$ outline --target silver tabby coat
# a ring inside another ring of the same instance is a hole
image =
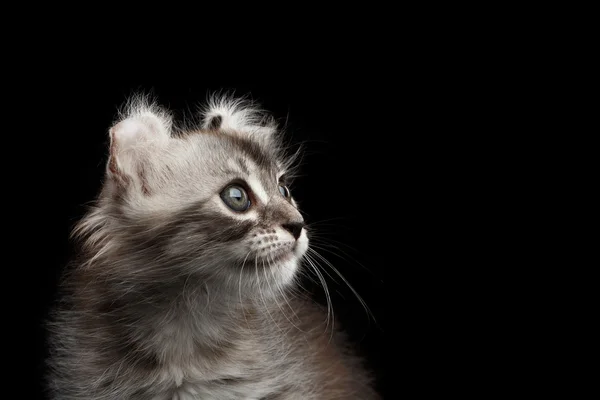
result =
[[[286,184],[291,162],[284,155],[275,122],[244,101],[225,97],[213,98],[203,110],[202,123],[196,128],[176,129],[168,113],[140,97],[130,101],[110,131],[110,153],[103,187],[96,204],[74,230],[82,246],[82,253],[65,275],[62,298],[49,323],[51,346],[49,388],[54,399],[182,400],[187,399],[296,399],[377,399],[359,359],[352,355],[339,333],[329,332],[324,310],[296,293],[301,261],[308,248],[307,229]]]

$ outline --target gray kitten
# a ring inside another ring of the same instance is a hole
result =
[[[64,295],[49,324],[51,349],[49,387],[55,399],[220,399],[224,400],[245,399],[378,399],[359,360],[352,355],[339,333],[330,332],[322,308],[296,294],[300,264],[309,244],[304,221],[286,184],[291,162],[283,154],[275,123],[243,101],[224,97],[212,99],[203,111],[203,123],[195,129],[175,131],[168,113],[140,97],[129,102],[121,118],[110,130],[110,152],[104,185],[95,206],[73,232],[82,242],[82,254],[64,278]]]

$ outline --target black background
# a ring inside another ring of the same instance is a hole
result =
[[[334,251],[343,257],[320,251],[341,272],[370,308],[370,317],[349,288],[336,278],[337,284],[325,273],[332,297],[335,315],[376,376],[378,388],[383,392],[385,342],[384,301],[384,272],[397,267],[395,259],[382,249],[397,232],[398,226],[390,222],[399,212],[398,185],[382,185],[383,164],[380,137],[394,135],[394,131],[381,131],[377,104],[373,99],[372,87],[363,80],[335,85],[302,83],[291,80],[274,85],[248,84],[221,84],[206,80],[192,80],[186,84],[130,83],[105,82],[93,75],[34,86],[37,113],[23,116],[20,144],[28,149],[27,165],[28,170],[23,172],[25,179],[18,179],[19,191],[30,194],[14,200],[29,211],[20,216],[22,223],[15,233],[31,245],[27,250],[14,250],[27,261],[29,287],[36,300],[26,318],[33,322],[36,383],[35,394],[42,394],[46,348],[43,321],[55,296],[58,276],[74,250],[68,236],[73,224],[85,213],[85,205],[94,199],[100,187],[107,155],[107,131],[116,116],[117,110],[132,93],[141,92],[152,93],[162,105],[174,111],[177,119],[193,117],[195,106],[204,101],[209,93],[226,90],[239,95],[248,95],[263,106],[285,127],[286,135],[295,143],[305,143],[300,175],[291,187],[308,223],[313,223],[322,241],[338,248]],[[311,286],[318,301],[324,302],[323,290]]]

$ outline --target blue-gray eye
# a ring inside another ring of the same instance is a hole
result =
[[[288,199],[291,197],[290,192],[287,186],[281,185],[279,185],[279,190],[282,195],[286,198]]]
[[[220,195],[221,198],[226,205],[233,210],[239,212],[246,211],[250,206],[250,201],[247,193],[244,188],[238,185],[230,185],[223,190]]]

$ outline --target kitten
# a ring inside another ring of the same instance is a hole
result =
[[[203,112],[202,124],[198,128],[177,132],[168,113],[139,96],[130,101],[117,123],[109,129],[110,149],[105,181],[96,204],[73,231],[82,243],[82,254],[65,275],[62,299],[49,324],[51,346],[49,388],[55,399],[179,399],[298,399],[378,399],[358,358],[351,354],[340,333],[327,332],[323,310],[295,293],[301,260],[309,245],[306,226],[286,183],[292,162],[284,156],[275,122],[244,101],[225,97],[213,98]]]

